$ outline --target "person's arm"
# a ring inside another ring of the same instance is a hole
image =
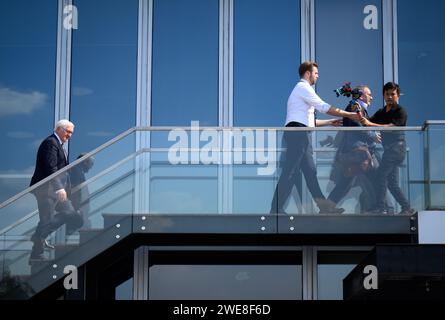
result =
[[[348,118],[354,121],[359,122],[359,117],[357,113],[353,112],[348,112],[338,108],[331,106],[330,107],[326,113],[333,116]]]
[[[348,112],[330,105],[322,100],[315,92],[312,87],[309,86],[307,90],[305,90],[302,96],[305,102],[310,105],[315,107],[315,109],[321,112],[334,116],[346,118],[359,122],[359,118],[356,112]]]
[[[392,123],[388,124],[380,124],[380,119],[382,116],[383,109],[379,109],[374,115],[368,119],[363,118],[361,121],[361,122],[363,126],[378,127],[390,127],[394,126]]]
[[[316,125],[317,127],[326,126],[341,126],[342,124],[342,119],[328,119],[326,120],[316,119]]]
[[[391,127],[395,125],[391,123],[389,124],[379,124],[372,122],[369,120],[365,118],[364,118],[359,122],[361,122],[363,126],[380,127]]]

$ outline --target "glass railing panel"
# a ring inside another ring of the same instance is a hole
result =
[[[168,154],[165,152],[151,152],[150,182],[150,201],[149,213],[166,213],[170,214],[193,213],[218,213],[218,167],[214,165],[190,164],[172,164],[168,159]]]
[[[21,174],[12,174],[4,173],[0,172],[0,203],[12,197],[28,187],[31,179],[31,173]]]
[[[84,189],[79,193],[75,192],[76,187],[90,177],[96,176],[125,158],[134,153],[135,147],[135,132],[128,134],[114,142],[111,140],[109,145],[104,145],[93,155],[87,159],[83,158],[81,161],[70,168],[63,168],[64,173],[59,173],[57,177],[52,178],[52,182],[40,187],[40,189],[49,189],[53,188],[53,182],[58,180],[67,181],[68,178],[71,182],[71,187],[73,191],[73,203],[76,208],[76,206],[79,194],[85,191]],[[37,205],[35,196],[32,193],[28,192],[23,194],[19,194],[15,197],[0,204],[0,231],[14,222],[26,217],[33,212],[37,210]]]
[[[406,189],[403,189],[408,198],[412,208],[418,211],[425,209],[425,177],[424,144],[424,131],[405,131],[407,146],[407,156],[405,162],[406,168],[404,177],[402,174],[401,185]]]
[[[58,244],[53,250],[45,249],[46,260],[29,261],[29,253],[31,249],[29,241],[24,240],[18,241],[9,241],[8,248],[0,251],[2,272],[0,279],[0,299],[27,299],[49,286],[56,281],[64,277],[64,268],[67,266],[73,266],[78,268],[89,260],[123,239],[132,232],[132,216],[128,215],[114,216],[110,215],[106,219],[110,220],[108,227],[98,230],[81,230],[79,241],[75,243],[62,245]]]
[[[273,213],[314,214],[320,212],[319,204],[325,209],[333,204],[322,199],[327,198],[344,209],[344,213],[354,214],[375,211],[375,186],[379,172],[377,168],[385,149],[376,136],[376,131],[368,128],[320,130],[290,129],[281,130],[252,128],[214,129],[204,129],[196,127],[151,131],[150,176],[150,213],[254,213],[258,214]],[[405,143],[397,165],[398,183],[402,193],[416,210],[422,209],[424,176],[423,153],[423,132],[418,128],[404,129],[396,128],[377,130],[383,140],[390,141],[400,139]],[[312,149],[311,156],[316,169],[316,177],[304,176],[310,172],[311,164],[303,160],[302,171],[293,169],[294,162],[299,160],[300,155],[289,153],[285,140],[295,145],[304,144]],[[385,198],[386,208],[390,213],[400,212],[402,207],[387,189]],[[354,143],[360,145],[360,139],[364,139],[364,147],[352,150]],[[341,213],[334,208],[326,213]],[[280,179],[283,173],[288,177]],[[312,193],[316,194],[316,202]],[[362,158],[369,155],[369,159]]]
[[[92,228],[99,228],[103,227],[103,213],[130,214],[134,211],[134,197],[135,163],[137,156],[133,153],[132,155],[121,161],[119,163],[92,177],[78,190],[83,214],[85,219],[85,227]]]
[[[233,189],[231,195],[233,199],[233,213],[242,214],[269,214],[271,209],[271,205],[275,187],[277,182],[276,169],[274,173],[265,175],[258,175],[258,170],[264,167],[260,165],[235,164],[233,167]],[[276,162],[273,167],[276,167]]]
[[[149,199],[148,212],[156,214],[214,214],[220,211],[219,183],[221,178],[221,166],[220,168],[222,132],[217,129],[207,129],[199,128],[199,123],[193,123],[190,128],[174,128],[162,130],[152,130],[150,134],[149,174],[147,178],[149,185]]]
[[[132,214],[134,210],[134,168],[137,154],[133,153],[125,159],[101,172],[91,176],[85,176],[85,181],[73,189],[70,195],[70,202],[57,202],[55,214],[63,217],[58,225],[52,225],[50,229],[40,228],[41,240],[45,239],[53,248],[44,245],[41,251],[35,249],[35,245],[38,241],[33,237],[39,222],[38,207],[36,203],[34,210],[4,230],[1,236],[2,241],[1,260],[3,278],[2,285],[8,285],[12,281],[20,281],[20,286],[33,288],[31,295],[47,286],[58,279],[53,279],[54,274],[61,278],[60,267],[68,264],[79,266],[131,233],[132,227]],[[51,194],[58,182],[67,177],[72,171],[67,171],[60,174],[40,186],[34,196],[34,200],[51,199]],[[79,202],[84,225],[78,225],[78,212],[72,212],[72,203],[78,192],[80,196]],[[18,296],[14,288],[6,298]],[[9,205],[22,201],[27,197],[22,197]],[[58,270],[54,270],[54,265],[59,266]]]
[[[32,214],[38,212],[36,200],[35,196],[30,193],[27,193],[20,198],[13,202],[7,206],[0,209],[0,231],[7,227],[13,224],[21,219],[23,219]]]
[[[77,265],[86,261],[131,232],[131,224],[126,224],[134,213],[153,214],[155,218],[160,215],[185,215],[179,218],[196,215],[215,216],[222,214],[232,214],[243,219],[255,219],[255,215],[274,214],[341,214],[338,208],[344,209],[343,214],[375,214],[376,186],[385,148],[381,143],[367,144],[365,150],[353,145],[373,130],[325,129],[321,130],[236,128],[220,129],[199,128],[185,129],[144,128],[131,134],[98,152],[88,159],[84,158],[67,170],[60,172],[49,181],[40,185],[36,192],[24,194],[0,208],[1,273],[31,279],[46,270],[55,261],[66,261]],[[426,204],[425,151],[432,152],[430,163],[435,164],[441,156],[441,130],[430,130],[429,148],[425,147],[424,131],[408,127],[406,130],[379,130],[384,139],[391,139],[391,134],[402,136],[407,146],[401,149],[400,160],[397,167],[398,185],[412,208],[422,210]],[[60,183],[69,178],[73,184],[69,198],[75,209],[81,211],[84,225],[70,228],[63,224],[50,230],[45,237],[55,249],[44,248],[44,263],[30,264],[31,240],[39,221],[38,197],[55,199],[54,192]],[[303,144],[313,150],[305,156],[310,157],[301,166],[307,177],[294,167],[302,153],[294,147]],[[431,194],[440,193],[440,173],[435,166],[429,170],[436,175],[429,188]],[[388,190],[385,190],[387,206],[395,214],[402,209]],[[319,185],[321,198],[328,197],[332,202],[315,201],[308,185]],[[317,175],[308,175],[311,158]],[[251,232],[261,232],[261,221],[272,222],[263,218]],[[36,290],[42,285],[28,280],[28,284]],[[331,194],[341,186],[336,198]],[[167,227],[158,232],[169,232]],[[275,232],[268,226],[266,232]],[[139,151],[135,151],[135,145],[140,146]],[[190,225],[200,226],[199,221]],[[243,221],[252,226],[252,221]]]
[[[422,131],[418,130],[382,129],[378,131],[381,139],[375,137],[376,130],[355,128],[351,129],[306,131],[305,129],[285,130],[281,143],[282,151],[280,156],[278,182],[272,207],[274,212],[291,214],[306,213],[312,214],[317,213],[341,213],[338,208],[344,209],[344,214],[376,213],[385,212],[377,210],[383,207],[390,213],[399,213],[402,209],[402,205],[395,200],[392,192],[383,186],[380,178],[383,174],[382,164],[394,163],[393,167],[398,177],[397,185],[412,208],[419,210],[422,206],[423,193],[419,193],[424,180]],[[379,190],[384,190],[384,203],[377,201]],[[387,157],[391,154],[386,151],[395,149],[399,150],[392,160]],[[311,168],[313,160],[316,170],[316,176]],[[300,171],[295,166],[296,161],[300,161]],[[312,149],[303,154],[307,147]],[[288,144],[294,145],[288,149]],[[382,146],[379,140],[384,141]],[[402,201],[403,207],[407,204]],[[388,178],[388,182],[394,181]],[[322,198],[328,198],[327,202]],[[399,140],[402,145],[398,146]],[[398,193],[397,198],[401,200]]]
[[[11,276],[27,279],[32,288],[42,288],[54,281],[51,277],[39,280],[37,284],[32,282],[36,275],[49,271],[51,265],[65,257],[75,256],[70,260],[72,264],[84,263],[102,250],[106,249],[114,241],[118,241],[131,231],[131,215],[134,211],[134,187],[135,165],[138,155],[135,151],[135,134],[131,133],[110,145],[101,147],[93,156],[83,158],[60,171],[46,182],[42,181],[29,191],[3,203],[0,209],[0,236],[2,240],[1,256],[2,274],[7,276],[2,284],[10,280]],[[39,223],[43,216],[39,212],[39,201],[41,210],[48,215],[53,214],[49,224]],[[63,188],[67,191],[68,201],[58,198],[56,191]],[[78,249],[85,243],[95,238],[98,242],[90,242],[90,246],[83,251]],[[107,238],[96,238],[107,232]],[[130,222],[118,222],[126,219]]]
[[[430,201],[429,205],[431,209],[445,209],[445,170],[443,170],[443,162],[445,158],[445,121],[440,123],[433,123],[427,127],[428,138],[429,162],[429,189]]]

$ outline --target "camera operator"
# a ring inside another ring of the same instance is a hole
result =
[[[389,213],[384,202],[387,187],[402,208],[400,214],[412,214],[414,212],[399,185],[399,168],[405,159],[406,151],[406,146],[405,135],[403,131],[390,131],[386,132],[382,132],[382,142],[384,150],[381,163],[377,172],[376,191],[376,206],[373,212],[378,213]],[[399,85],[393,82],[389,82],[384,85],[383,92],[384,98],[386,105],[380,109],[369,119],[362,119],[361,123],[366,126],[382,126],[386,127],[395,126],[406,126],[407,118],[407,114],[404,108],[398,104],[400,96],[400,89]]]
[[[375,180],[373,176],[378,165],[377,143],[381,143],[381,135],[373,131],[344,131],[339,133],[341,136],[331,176],[331,180],[335,181],[335,187],[327,198],[335,203],[337,203],[346,196],[352,187],[356,184],[360,186],[363,191],[360,197],[360,202],[361,212],[365,212],[375,207],[375,191],[371,181]],[[360,113],[361,117],[368,119],[368,110],[373,99],[370,88],[365,85],[356,87],[352,92],[353,98],[347,106],[345,110]],[[343,127],[356,127],[361,126],[361,123],[344,117],[343,122]]]

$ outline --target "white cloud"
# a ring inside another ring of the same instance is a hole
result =
[[[3,175],[9,175],[13,176],[13,175],[17,176],[24,175],[28,175],[33,173],[35,166],[33,165],[19,170],[13,169],[5,170],[0,173]]]
[[[10,131],[12,132],[7,132],[7,134],[6,135],[11,138],[20,139],[29,139],[34,137],[35,136],[32,132],[18,131]]]
[[[72,90],[72,95],[75,96],[84,96],[93,94],[94,91],[92,89],[84,87],[73,87]]]
[[[115,135],[111,132],[101,131],[97,131],[95,132],[88,132],[87,134],[88,136],[99,137],[110,137]]]
[[[38,91],[33,91],[28,93],[16,91],[8,88],[0,88],[0,117],[4,116],[15,115],[22,115],[20,114],[28,115],[40,108],[46,103],[48,98],[46,94]]]

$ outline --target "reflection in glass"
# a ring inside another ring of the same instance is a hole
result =
[[[115,300],[132,300],[133,298],[133,282],[134,280],[132,276],[131,278],[117,286],[115,290]]]
[[[263,300],[302,300],[302,279],[301,275],[302,269],[301,265],[268,265],[264,266],[258,265],[155,265],[150,268],[149,275],[149,298],[155,300],[180,300],[184,299],[191,300],[252,300],[256,299]]]
[[[192,120],[200,121],[201,126],[216,126],[218,121],[218,28],[219,4],[217,0],[155,0],[153,4],[153,55],[152,90],[152,124],[157,126],[168,125],[189,125]]]
[[[293,87],[298,80],[298,67],[300,63],[300,0],[282,0],[271,2],[267,0],[234,0],[234,125],[239,126],[283,126],[285,117],[287,99]]]
[[[22,1],[2,0],[0,4],[0,142],[3,151],[0,160],[0,203],[22,190],[28,186],[33,169],[38,146],[43,139],[52,133],[52,129],[54,117],[54,103],[57,27],[57,9],[58,1],[36,1],[28,0]]]
[[[76,126],[76,130],[70,145],[70,157],[73,161],[80,153],[90,151],[130,128],[135,126],[136,108],[137,33],[138,27],[138,0],[77,0],[73,2],[77,6],[79,13],[79,28],[73,32],[72,59],[71,106],[71,120]]]
[[[343,279],[351,272],[355,265],[351,264],[327,264],[323,265],[318,265],[318,300],[343,300]]]
[[[168,213],[172,214],[191,213],[218,213],[218,173],[216,165],[172,165],[165,161],[157,161],[151,163],[150,192],[150,213]]]
[[[323,100],[341,108],[346,107],[348,101],[346,97],[336,98],[333,90],[350,81],[353,86],[364,84],[368,85],[374,94],[374,101],[369,112],[372,116],[383,104],[383,98],[381,92],[383,85],[382,8],[380,0],[341,0],[337,1],[325,0],[316,0],[315,5],[315,36],[316,60],[319,65],[319,79],[317,83],[317,92]],[[365,27],[365,20],[368,15],[363,13],[366,6],[372,6],[377,9],[376,24],[376,29],[366,29],[370,26]],[[321,119],[326,116],[318,114]]]
[[[444,143],[445,139],[445,125],[432,125],[428,127],[429,146],[429,175],[428,180],[431,180],[429,192],[430,190],[431,201],[430,205],[434,208],[445,208],[445,200],[444,196],[445,192],[445,174],[443,168],[443,160],[445,157],[445,147]]]
[[[442,16],[445,11],[445,2],[433,0],[423,1],[397,1],[398,68],[399,79],[402,95],[401,104],[408,110],[408,125],[422,125],[425,120],[440,120],[445,119],[445,111],[437,94],[443,90],[443,75],[445,71],[445,62],[442,55],[445,50],[445,38],[443,32],[445,28],[445,21]]]
[[[368,253],[367,251],[352,251],[348,252],[344,251],[343,252],[337,251],[318,251],[317,282],[317,292],[318,300],[343,300],[343,279],[352,271],[355,266],[363,260]]]

